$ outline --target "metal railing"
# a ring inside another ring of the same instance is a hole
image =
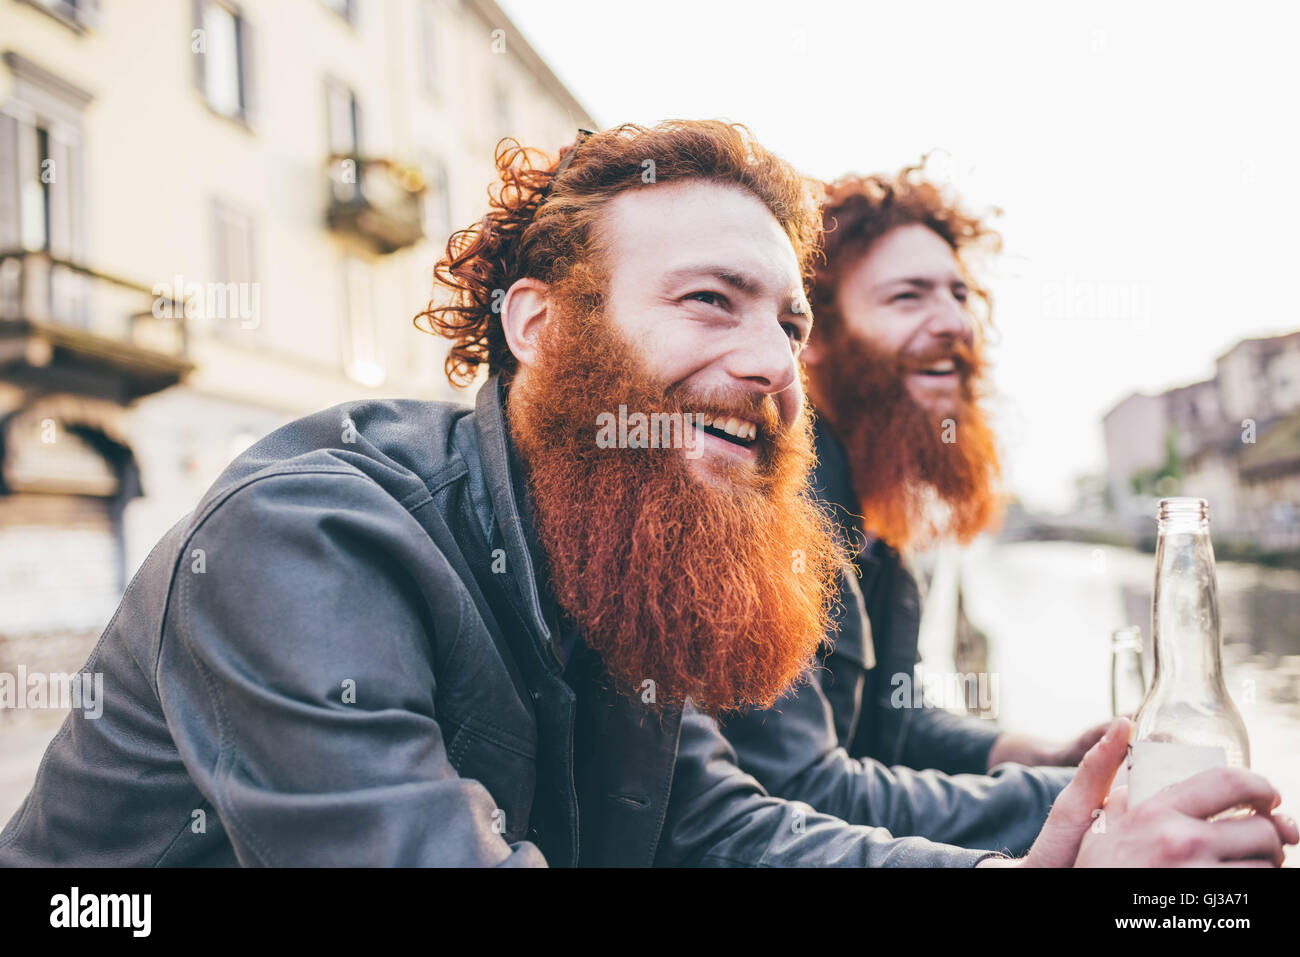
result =
[[[356,234],[374,245],[384,254],[412,245],[423,238],[423,197],[426,187],[418,169],[401,165],[388,159],[336,154],[328,157],[329,201],[327,223],[331,228]]]
[[[21,322],[68,327],[181,359],[188,354],[189,340],[184,301],[154,293],[154,288],[39,251],[12,250],[0,252],[0,321]]]

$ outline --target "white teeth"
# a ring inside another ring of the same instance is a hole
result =
[[[955,363],[952,359],[947,359],[936,363],[927,368],[926,371],[938,373],[946,373],[955,371],[956,367]]]
[[[758,431],[758,424],[734,417],[715,417],[701,414],[697,421],[704,427],[711,427],[716,430],[721,431],[745,441],[751,441],[756,438]]]

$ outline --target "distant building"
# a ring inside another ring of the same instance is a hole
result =
[[[1243,420],[1271,421],[1300,409],[1300,331],[1288,335],[1259,339],[1243,340],[1217,360],[1215,381],[1221,398],[1222,412],[1225,418],[1240,425]]]
[[[1136,511],[1140,495],[1134,484],[1137,477],[1158,470],[1164,461],[1168,420],[1164,399],[1159,396],[1133,393],[1114,406],[1102,419],[1107,460],[1106,478],[1111,506],[1125,518]]]
[[[1239,466],[1241,485],[1240,493],[1243,511],[1253,524],[1249,530],[1257,538],[1276,548],[1300,548],[1300,411],[1285,417],[1263,432],[1257,442],[1241,449]]]
[[[1296,451],[1297,414],[1300,410],[1300,336],[1300,332],[1275,337],[1241,341],[1216,361],[1216,377],[1154,395],[1132,394],[1103,416],[1107,461],[1107,482],[1113,509],[1125,520],[1138,521],[1153,514],[1154,497],[1171,493],[1207,498],[1216,534],[1250,541],[1269,549],[1300,547],[1300,455]]]
[[[255,439],[298,416],[350,399],[372,396],[451,397],[442,372],[445,347],[411,325],[431,295],[433,264],[451,231],[483,215],[495,143],[507,134],[553,152],[594,121],[490,0],[206,0],[151,4],[5,0],[0,15],[0,672],[15,660],[78,667],[149,546],[189,510],[228,461]]]

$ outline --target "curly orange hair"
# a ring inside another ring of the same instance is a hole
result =
[[[837,288],[844,272],[862,258],[874,242],[897,226],[919,224],[930,228],[951,246],[970,286],[973,299],[982,301],[984,324],[991,324],[991,296],[971,278],[967,254],[977,248],[998,251],[1002,238],[984,218],[964,210],[953,196],[922,176],[924,159],[920,165],[908,166],[893,176],[849,174],[824,187],[822,214],[824,231],[822,255],[817,262],[810,299],[822,335],[832,334],[841,324],[835,300]]]
[[[445,372],[453,385],[469,385],[484,365],[491,371],[515,372],[516,361],[507,344],[499,311],[501,299],[514,281],[526,277],[570,287],[597,307],[602,291],[596,223],[603,206],[620,191],[694,179],[730,183],[748,190],[767,206],[790,239],[806,278],[810,278],[821,225],[812,183],[755,141],[745,126],[717,121],[669,120],[651,127],[627,124],[593,134],[579,145],[568,168],[555,175],[570,146],[553,159],[512,139],[501,140],[494,157],[499,181],[489,191],[490,211],[477,223],[453,234],[434,270],[435,285],[450,293],[449,304],[431,303],[413,319],[417,328],[451,340]]]

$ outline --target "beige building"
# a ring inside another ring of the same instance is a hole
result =
[[[1300,548],[1300,453],[1296,452],[1300,404],[1300,332],[1274,337],[1242,340],[1217,359],[1215,377],[1155,395],[1135,393],[1115,405],[1103,418],[1111,505],[1121,518],[1142,522],[1154,514],[1154,495],[1177,494],[1207,498],[1217,533],[1273,550]],[[1168,463],[1171,453],[1177,464],[1177,478],[1151,481]]]
[[[157,538],[188,511],[234,454],[289,419],[347,400],[372,396],[452,397],[442,371],[444,348],[411,324],[430,296],[433,263],[452,229],[475,221],[484,211],[495,143],[507,134],[553,151],[595,122],[489,0],[0,0],[0,484],[0,670],[80,667],[131,573]]]

